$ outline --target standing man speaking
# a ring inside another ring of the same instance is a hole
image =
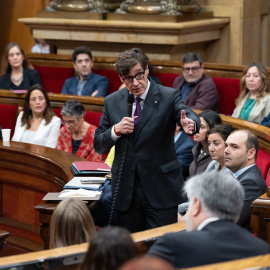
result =
[[[104,109],[100,124],[95,133],[94,144],[95,150],[99,153],[106,153],[115,144],[115,155],[112,167],[112,183],[113,203],[118,214],[119,224],[134,232],[140,231],[177,222],[177,206],[182,200],[181,190],[183,183],[183,178],[180,164],[175,153],[174,136],[176,122],[181,125],[184,131],[191,135],[199,131],[200,123],[199,117],[181,101],[181,91],[161,86],[149,78],[148,58],[140,48],[133,48],[120,54],[115,62],[116,70],[126,87],[110,95],[105,98]]]

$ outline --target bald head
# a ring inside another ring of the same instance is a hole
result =
[[[245,167],[255,164],[259,145],[257,137],[249,130],[238,130],[231,133],[231,135],[227,138],[226,142],[226,146],[224,154],[225,156],[225,166],[230,169],[234,173]]]

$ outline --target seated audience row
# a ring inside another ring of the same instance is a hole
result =
[[[217,163],[215,164],[210,164],[205,171],[216,171],[221,168],[220,172],[222,173],[232,174],[244,188],[245,192],[245,196],[244,203],[238,223],[241,226],[252,232],[250,221],[251,215],[250,207],[253,201],[265,193],[267,189],[267,186],[259,168],[257,167],[256,162],[257,155],[259,148],[258,138],[249,130],[237,130],[233,131],[233,129],[227,125],[221,126],[218,125],[210,130],[208,138],[209,150]],[[181,214],[184,214],[189,205],[185,203],[180,205],[178,209]],[[218,146],[219,150],[213,148],[213,144],[219,144]]]
[[[128,231],[122,228],[114,227],[108,227],[96,232],[92,217],[89,210],[84,201],[78,199],[68,198],[59,203],[53,213],[50,226],[50,248],[55,248],[84,243],[89,243],[89,248],[81,268],[85,270],[99,270],[103,269],[118,270],[120,266],[128,260],[138,256],[138,251]]]
[[[193,109],[219,111],[219,98],[214,81],[208,76],[203,74],[204,66],[200,54],[189,52],[183,56],[183,75],[178,76],[174,81],[172,87],[181,90],[183,102]],[[270,101],[268,76],[266,68],[260,63],[252,63],[247,65],[241,80],[240,95],[236,101],[236,107],[232,116],[257,123],[261,123],[264,117],[268,116],[270,112]],[[85,46],[80,46],[74,49],[72,56],[74,66],[77,76],[66,80],[61,93],[66,94],[105,97],[108,89],[108,79],[105,77],[92,72],[93,63],[92,54],[90,48]],[[15,42],[11,42],[7,47],[3,59],[3,64],[6,74],[0,77],[0,89],[27,89],[34,84],[42,84],[38,73],[29,63],[21,46]]]
[[[266,254],[270,252],[270,246],[265,242],[253,236],[246,230],[235,224],[239,218],[244,201],[245,195],[243,186],[233,176],[215,172],[199,174],[189,179],[183,189],[189,198],[190,204],[186,217],[186,231],[170,233],[161,236],[150,249],[144,258],[137,258],[138,251],[128,231],[118,227],[107,227],[95,232],[92,219],[89,210],[83,201],[76,199],[68,199],[60,203],[53,213],[50,230],[50,247],[53,248],[88,242],[89,247],[80,269],[85,270],[91,270],[110,269],[115,270],[144,269],[148,266],[152,269],[176,269],[204,265]],[[141,264],[143,261],[146,263],[143,268]]]
[[[230,175],[214,172],[194,176],[186,182],[184,189],[190,202],[190,206],[186,215],[186,231],[177,232],[164,235],[150,248],[148,255],[161,257],[174,265],[177,269],[197,266],[265,254],[270,253],[270,248],[267,243],[253,236],[246,230],[235,224],[239,218],[245,199],[245,194],[244,189],[240,182]]]
[[[26,95],[24,109],[19,115],[17,119],[14,135],[12,140],[27,143],[35,144],[58,149],[75,154],[91,161],[100,161],[105,160],[106,155],[97,154],[93,146],[93,140],[96,127],[84,121],[85,110],[82,104],[75,100],[70,100],[66,102],[61,113],[65,124],[60,130],[61,123],[61,119],[55,115],[50,106],[50,102],[47,93],[40,85],[36,84],[29,88],[29,90]]]

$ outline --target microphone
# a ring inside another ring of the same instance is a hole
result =
[[[128,94],[128,116],[131,117],[132,117],[132,110],[134,99],[134,95],[132,94]]]

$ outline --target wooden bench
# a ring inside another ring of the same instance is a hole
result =
[[[83,158],[58,150],[41,146],[14,142],[5,143],[0,140],[0,214],[0,229],[10,233],[7,243],[15,250],[27,252],[41,250],[43,249],[43,243],[40,237],[40,229],[39,216],[38,212],[33,208],[40,203],[45,195],[49,192],[58,192],[63,190],[63,187],[73,176],[69,166],[75,161],[83,161]]]

